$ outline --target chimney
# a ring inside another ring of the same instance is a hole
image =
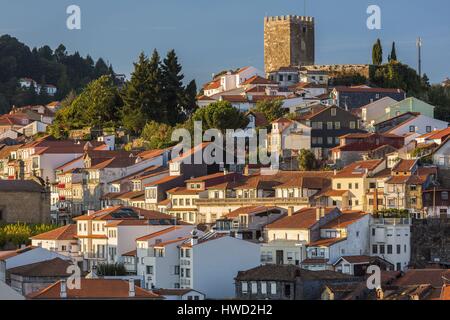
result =
[[[316,221],[319,221],[321,217],[321,207],[316,207]]]
[[[65,280],[61,280],[63,281],[60,281],[60,298],[63,299],[67,298],[67,285]]]
[[[193,246],[197,244],[198,243],[198,239],[197,230],[195,229],[194,228],[191,232],[191,245]]]
[[[289,217],[293,215],[294,211],[294,207],[293,206],[289,206],[288,209],[288,215]]]
[[[135,297],[135,286],[134,279],[129,279],[129,297]]]
[[[320,216],[321,218],[325,217],[325,207],[320,207]]]

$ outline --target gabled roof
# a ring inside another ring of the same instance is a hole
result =
[[[309,229],[313,227],[318,222],[316,218],[316,208],[304,208],[292,214],[292,216],[286,216],[266,226],[267,229]],[[325,208],[325,214],[329,214],[331,212],[335,210],[335,208]]]
[[[357,161],[345,167],[334,175],[334,178],[342,178],[363,177],[366,173],[366,171],[371,171],[378,167],[384,160],[385,159],[380,159],[376,160],[373,160]]]
[[[243,214],[250,215],[254,215],[262,213],[270,212],[276,209],[277,209],[281,210],[282,209],[277,207],[257,206],[250,206],[246,207],[241,207],[225,215],[226,218],[235,218]]]
[[[48,277],[53,278],[64,277],[69,277],[70,274],[67,273],[67,268],[73,264],[70,261],[59,258],[57,258],[50,260],[42,261],[13,268],[7,270],[10,275],[17,275],[25,277]]]
[[[178,230],[182,228],[183,227],[177,226],[172,226],[164,229],[150,234],[137,238],[136,241],[147,241],[151,239],[156,238],[162,235]]]
[[[39,234],[30,238],[33,240],[71,240],[75,239],[75,235],[77,234],[77,228],[76,224],[70,224],[65,226],[43,233]]]
[[[334,89],[339,92],[348,92],[363,93],[367,92],[374,93],[405,93],[402,89],[384,88],[363,87],[354,87],[338,86],[334,88]]]
[[[408,160],[404,159],[402,159],[393,167],[392,171],[397,172],[411,172],[415,165],[417,164],[418,160],[419,159],[412,159]]]
[[[98,279],[88,279],[82,278],[80,289],[69,289],[67,286],[67,298],[60,298],[61,284],[61,280],[39,291],[32,293],[27,297],[30,299],[47,299],[51,300],[60,299],[81,299],[79,300],[95,299],[162,299],[159,295],[141,288],[135,285],[134,287],[135,295],[134,297],[130,297],[129,292],[129,282],[122,280]]]
[[[350,225],[354,223],[368,215],[369,214],[361,211],[342,211],[342,214],[340,215],[336,218],[321,227],[321,229],[334,229],[345,228]]]
[[[277,83],[268,79],[256,75],[252,77],[243,82],[242,85],[277,85]]]

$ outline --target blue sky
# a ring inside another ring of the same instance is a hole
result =
[[[176,50],[183,64],[186,80],[196,78],[198,85],[210,79],[212,73],[251,64],[263,70],[263,16],[270,15],[304,14],[304,0],[129,0],[125,1],[109,0],[13,0],[0,0],[0,34],[10,34],[32,47],[47,44],[54,48],[60,43],[64,43],[70,52],[77,50],[84,55],[89,53],[95,58],[102,56],[112,63],[117,72],[129,74],[132,69],[132,63],[143,49],[148,54],[155,48],[163,54],[172,47]],[[307,14],[316,17],[316,63],[322,64],[345,63],[369,63],[371,58],[371,45],[380,36],[384,45],[385,56],[390,50],[391,42],[396,40],[398,59],[415,67],[418,59],[414,40],[420,35],[423,39],[423,69],[435,83],[450,75],[450,21],[448,17],[450,2],[446,0],[370,0],[307,0]],[[66,29],[66,7],[72,4],[80,5],[82,15],[82,30],[71,30]],[[369,4],[380,5],[382,12],[382,30],[367,30],[366,23],[367,17],[366,10]]]

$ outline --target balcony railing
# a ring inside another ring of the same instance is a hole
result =
[[[82,255],[84,259],[95,260],[106,260],[106,254],[98,253],[100,252],[84,252]]]

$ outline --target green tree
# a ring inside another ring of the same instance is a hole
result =
[[[176,125],[184,120],[184,116],[182,111],[183,99],[185,91],[182,82],[184,76],[181,72],[182,68],[178,61],[178,58],[174,50],[168,51],[168,53],[162,64],[162,83],[163,89],[162,94],[162,98],[165,114],[165,122],[171,125]]]
[[[68,106],[64,106],[57,112],[55,120],[50,131],[57,136],[67,136],[68,131],[74,129],[80,129],[88,126],[93,127],[113,127],[119,124],[119,115],[121,111],[123,103],[116,87],[114,85],[111,76],[103,76],[98,79],[90,83],[80,95],[73,99],[73,94],[69,95],[63,104]]]
[[[147,149],[158,149],[165,148],[173,144],[171,140],[171,135],[173,131],[173,127],[163,123],[159,123],[155,121],[149,121],[145,126],[142,131],[141,138],[145,141],[145,145]]]
[[[267,100],[261,100],[257,102],[254,111],[263,113],[268,121],[271,122],[283,116],[286,112],[284,108],[283,107],[283,103],[282,99],[269,100],[265,99]]]
[[[140,54],[138,62],[134,63],[134,69],[130,81],[126,83],[122,95],[124,102],[123,114],[122,115],[123,125],[134,134],[138,134],[143,128],[146,122],[151,120],[164,121],[165,113],[161,101],[162,90],[160,60],[158,52],[155,50],[150,60],[146,57],[144,53]]]
[[[184,100],[184,114],[186,118],[189,118],[194,113],[197,108],[197,88],[195,80],[192,80],[186,87],[185,91]]]
[[[246,116],[241,112],[232,106],[230,102],[226,101],[218,101],[213,103],[212,103],[205,107],[197,109],[192,118],[193,121],[202,121],[202,129],[205,130],[214,128],[219,130],[223,133],[225,133],[226,129],[235,129],[244,128],[248,124],[248,120]]]
[[[393,61],[397,61],[396,47],[395,42],[393,42],[392,47],[392,49],[390,55],[388,56],[388,60],[389,62]]]
[[[301,149],[298,156],[298,161],[299,169],[302,171],[309,171],[314,170],[317,166],[317,161],[314,154],[311,150],[305,149]]]
[[[383,61],[383,52],[382,45],[380,39],[377,39],[376,43],[373,45],[372,54],[372,60],[374,65],[381,65]]]

